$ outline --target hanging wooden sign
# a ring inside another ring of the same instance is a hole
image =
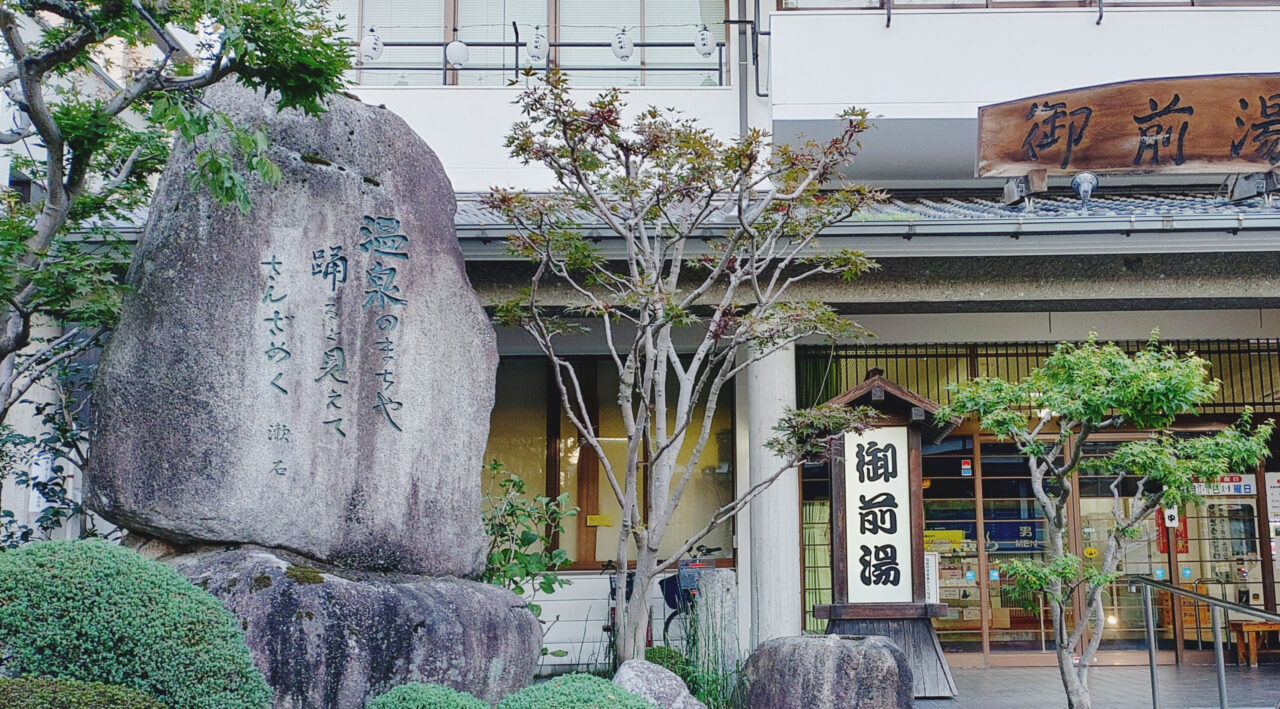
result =
[[[1018,177],[1043,169],[1047,174],[1102,173],[1229,173],[1266,172],[1280,167],[1280,74],[1239,74],[1139,80],[1070,90],[980,107],[977,177]]]

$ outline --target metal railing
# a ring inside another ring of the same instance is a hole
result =
[[[544,70],[555,66],[566,73],[591,72],[638,72],[642,75],[647,72],[715,73],[718,86],[725,86],[725,41],[716,42],[715,67],[709,63],[681,65],[663,64],[657,66],[642,62],[634,64],[620,62],[616,65],[575,65],[558,62],[553,64],[553,52],[542,62],[521,64],[521,50],[526,44],[518,40],[514,41],[487,41],[466,42],[468,47],[514,49],[514,61],[508,64],[505,51],[501,64],[472,65],[457,67],[450,65],[443,50],[450,43],[442,41],[386,41],[381,44],[385,48],[437,48],[441,50],[439,64],[401,64],[361,63],[351,68],[357,72],[440,72],[441,85],[449,84],[449,72],[477,72],[510,73],[517,80],[525,67]],[[548,47],[555,51],[562,48],[582,48],[611,49],[611,42],[548,42]],[[692,51],[692,42],[661,42],[637,41],[632,44],[638,50],[649,48],[687,48]]]
[[[1234,603],[1183,588],[1174,584],[1139,575],[1125,576],[1130,592],[1135,592],[1141,586],[1145,628],[1147,639],[1151,679],[1152,701],[1153,709],[1160,709],[1159,691],[1156,658],[1156,625],[1154,620],[1153,589],[1192,599],[1198,623],[1199,611],[1198,603],[1204,603],[1210,607],[1218,692],[1220,709],[1228,709],[1223,641],[1223,611],[1252,616],[1270,622],[1280,622],[1280,615],[1241,604]]]

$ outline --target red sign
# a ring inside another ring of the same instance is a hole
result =
[[[1189,537],[1186,517],[1180,516],[1176,534],[1177,542],[1177,550],[1178,554],[1185,554],[1189,553]],[[1168,555],[1167,529],[1159,527],[1159,533],[1157,537],[1158,553]],[[1162,519],[1163,517],[1163,509],[1158,509],[1156,517]]]

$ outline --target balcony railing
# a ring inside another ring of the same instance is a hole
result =
[[[383,41],[384,48],[440,49],[439,61],[404,63],[385,63],[378,61],[359,64],[352,69],[358,76],[363,72],[412,73],[425,77],[438,74],[438,85],[456,85],[458,73],[484,72],[506,76],[518,82],[526,69],[545,70],[554,66],[569,74],[601,72],[638,74],[641,86],[647,73],[663,74],[670,73],[703,74],[713,78],[717,87],[726,85],[725,56],[725,42],[715,42],[714,65],[710,61],[686,64],[635,62],[625,62],[618,60],[616,64],[578,64],[555,61],[560,49],[609,49],[613,46],[608,42],[547,42],[550,50],[546,59],[536,64],[527,60],[521,61],[522,49],[527,45],[518,41],[467,42],[467,47],[514,49],[514,61],[508,62],[504,51],[502,63],[488,63],[458,67],[452,66],[445,57],[444,48],[450,43],[441,41],[421,42]],[[693,48],[689,42],[633,42],[638,53],[647,48]],[[432,80],[413,83],[415,85],[437,84]]]

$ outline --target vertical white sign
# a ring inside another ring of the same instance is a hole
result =
[[[846,522],[848,530],[849,603],[909,603],[913,601],[912,520],[907,427],[886,427],[845,435]]]
[[[1266,472],[1265,477],[1266,493],[1268,516],[1271,521],[1280,522],[1280,472]]]
[[[937,552],[924,552],[924,559],[925,603],[940,603],[939,561],[940,554]]]

